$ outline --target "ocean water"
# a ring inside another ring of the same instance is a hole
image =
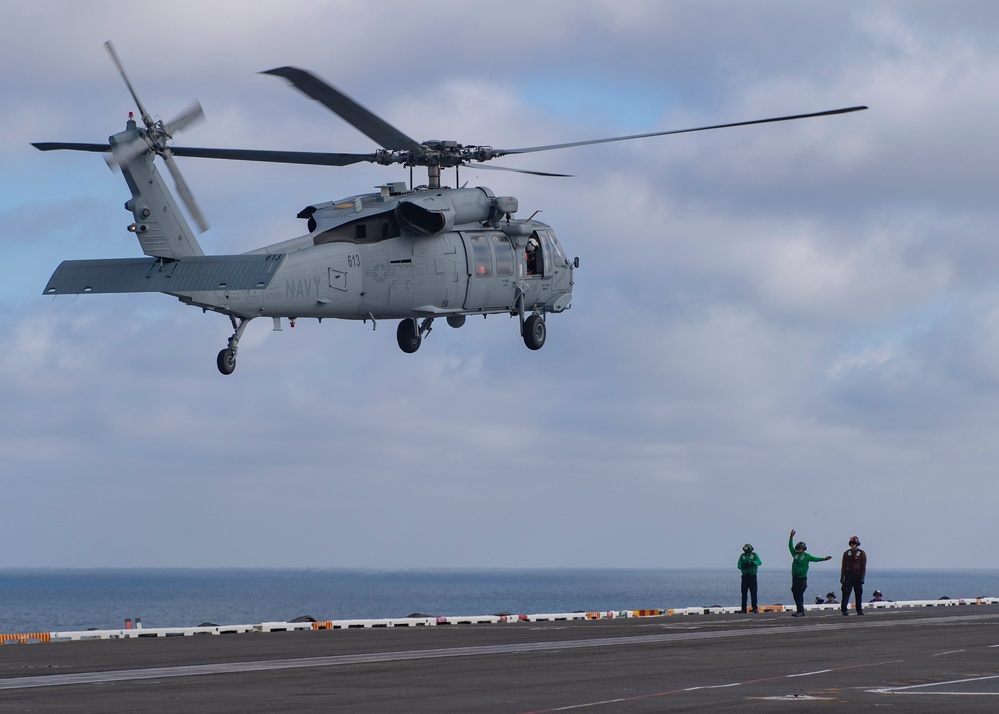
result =
[[[273,569],[192,569],[0,570],[0,633],[122,628],[126,618],[141,618],[144,627],[195,626],[207,622],[223,625],[250,624],[309,616],[320,620],[401,617],[416,613],[434,616],[561,613],[581,611],[739,605],[739,571],[733,569],[562,569],[494,570],[488,569],[385,571],[334,569],[295,570]],[[864,598],[868,601],[876,587],[890,600],[999,597],[999,570],[888,570],[868,573]],[[760,604],[791,603],[789,573],[782,569],[761,569],[759,577]],[[829,591],[840,592],[837,572],[824,573],[817,566],[810,575],[806,603]]]

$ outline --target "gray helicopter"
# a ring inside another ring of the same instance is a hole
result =
[[[216,358],[219,371],[226,376],[234,371],[240,338],[251,320],[268,316],[279,331],[284,317],[293,327],[298,318],[369,320],[398,319],[397,342],[405,353],[415,353],[439,316],[451,327],[460,328],[470,315],[506,314],[517,317],[526,347],[538,351],[546,342],[548,314],[569,310],[578,258],[568,259],[552,227],[534,218],[514,219],[519,207],[516,197],[497,196],[487,187],[451,188],[441,185],[441,169],[458,169],[465,167],[506,170],[545,176],[566,175],[483,165],[487,161],[504,156],[620,141],[855,112],[864,106],[702,127],[507,150],[447,141],[415,141],[314,75],[300,68],[282,67],[262,73],[282,77],[301,92],[331,110],[382,147],[373,153],[331,153],[180,147],[170,145],[174,134],[205,116],[197,102],[169,123],[153,119],[139,100],[110,41],[105,46],[139,109],[143,127],[130,114],[124,131],[109,137],[108,144],[35,143],[39,150],[72,150],[104,153],[110,167],[120,170],[132,194],[125,206],[135,219],[129,227],[147,258],[68,260],[58,266],[44,289],[44,295],[161,292],[195,307],[229,316],[234,332]],[[163,159],[185,208],[203,233],[209,225],[174,161],[175,156],[332,166],[369,162],[410,168],[410,182],[385,183],[377,191],[309,205],[297,215],[307,221],[308,234],[236,255],[206,255],[155,165],[155,157]],[[413,167],[427,168],[427,185],[411,188]]]

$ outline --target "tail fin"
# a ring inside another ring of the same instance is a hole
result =
[[[135,154],[131,147],[144,140],[134,121],[130,119],[124,131],[109,138],[112,151],[132,194],[132,198],[125,204],[126,209],[132,212],[135,222],[130,228],[136,235],[144,253],[149,256],[170,259],[205,255],[195,235],[155,166],[155,153],[151,149]]]

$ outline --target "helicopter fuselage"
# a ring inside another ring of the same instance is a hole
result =
[[[419,318],[500,313],[562,312],[570,306],[574,265],[568,261],[551,227],[539,221],[505,218],[483,226],[488,216],[430,235],[420,235],[399,226],[395,216],[420,199],[478,191],[485,199],[493,199],[488,189],[437,189],[430,191],[398,191],[393,187],[378,194],[359,195],[327,204],[323,225],[315,222],[315,206],[305,210],[314,228],[309,234],[249,252],[282,257],[266,288],[174,293],[186,303],[242,318],[269,317],[370,320]],[[538,256],[530,263],[527,246],[535,243]],[[366,237],[373,223],[379,230],[375,238]]]

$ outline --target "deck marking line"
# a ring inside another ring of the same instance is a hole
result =
[[[519,714],[548,714],[587,708],[609,704],[624,703],[628,702],[674,695],[701,690],[707,690],[748,685],[785,679],[791,677],[805,675],[779,675],[770,677],[748,680],[720,685],[708,685],[685,688],[615,699],[589,702],[524,712]],[[814,674],[894,664],[905,660],[892,660],[863,664],[852,665],[809,673]]]
[[[821,670],[810,672],[786,675],[787,678],[803,677],[826,673],[834,671],[830,669]]]
[[[725,688],[740,686],[742,686],[743,682],[734,682],[732,683],[723,684],[717,685],[706,685],[690,687],[684,689],[683,691],[690,691],[705,690]]]
[[[891,694],[927,696],[999,696],[999,692],[970,692],[948,691],[922,691],[918,692],[912,691],[899,691],[899,692],[888,690],[884,691],[870,690],[872,693]]]
[[[910,690],[931,687],[935,687],[972,682],[991,680],[999,678],[999,674],[985,676],[961,679],[927,683],[897,687],[893,687],[877,688],[866,691],[873,693],[918,693],[908,691]]]

